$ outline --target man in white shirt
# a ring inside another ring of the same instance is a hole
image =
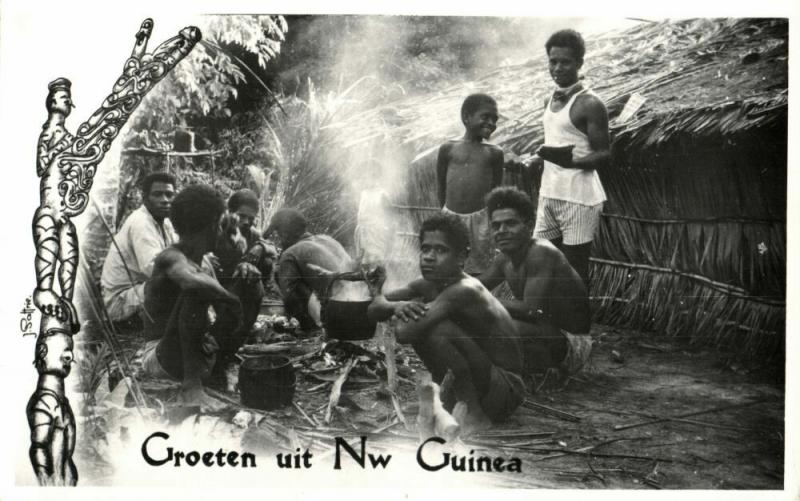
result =
[[[142,311],[144,302],[144,284],[152,273],[155,258],[158,254],[178,240],[177,236],[168,218],[173,198],[175,194],[176,180],[172,174],[157,172],[146,176],[142,183],[143,205],[130,214],[115,237],[104,263],[101,279],[104,303],[111,319],[115,321],[125,320]]]
[[[535,238],[548,239],[561,250],[588,287],[589,258],[591,243],[598,226],[603,203],[607,199],[598,174],[610,159],[610,143],[607,111],[605,105],[591,90],[584,88],[578,73],[583,63],[585,45],[581,35],[573,30],[562,30],[553,34],[546,43],[550,74],[558,88],[547,102],[543,117],[545,144],[536,152],[544,162],[534,234]]]

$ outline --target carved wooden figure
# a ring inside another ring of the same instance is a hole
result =
[[[40,206],[34,215],[33,232],[36,249],[35,264],[37,283],[33,296],[35,304],[45,316],[54,316],[61,320],[69,320],[72,332],[77,332],[80,325],[72,302],[78,258],[77,236],[71,218],[80,214],[85,210],[97,166],[121,129],[147,92],[190,52],[201,36],[196,27],[186,27],[176,36],[159,45],[152,53],[144,53],[154,24],[148,19],[143,22],[137,35],[134,48],[112,90],[99,109],[85,122],[79,126],[74,137],[64,126],[72,108],[70,80],[60,78],[50,83],[47,101],[48,118],[39,139],[37,154],[37,172],[40,178]],[[53,285],[57,265],[60,295],[55,292]]]
[[[73,342],[71,333],[66,329],[60,332],[53,329],[51,334],[37,338],[35,365],[39,375],[37,388],[29,400],[26,411],[31,433],[31,444],[29,456],[40,485],[76,485],[78,476],[77,470],[72,459],[75,444],[76,432],[74,415],[64,391],[64,380],[69,374],[73,360]]]
[[[35,265],[37,284],[32,298],[42,314],[34,363],[39,374],[38,385],[27,406],[27,416],[31,432],[30,460],[41,485],[76,485],[79,475],[72,459],[76,439],[75,420],[64,390],[64,380],[68,376],[73,358],[73,336],[80,328],[78,316],[72,302],[78,258],[78,244],[76,230],[71,218],[85,211],[97,166],[122,128],[142,99],[171,69],[189,53],[202,36],[196,27],[185,27],[178,35],[162,43],[151,53],[145,53],[153,25],[152,19],[146,19],[137,34],[134,48],[112,90],[97,111],[72,134],[66,129],[65,122],[72,109],[71,82],[64,77],[49,83],[46,105],[49,116],[39,137],[37,153],[37,173],[40,178],[40,205],[33,218],[33,233],[36,249]],[[59,295],[54,288],[55,270],[58,269]]]

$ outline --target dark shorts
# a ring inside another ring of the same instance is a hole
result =
[[[521,377],[515,373],[493,365],[491,371],[489,384],[487,392],[481,399],[481,405],[485,414],[494,422],[499,422],[503,421],[511,415],[524,401],[526,390],[524,383]]]

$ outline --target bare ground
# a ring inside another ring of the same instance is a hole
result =
[[[783,367],[769,366],[747,370],[714,351],[686,349],[671,341],[635,331],[596,325],[592,331],[596,346],[589,367],[567,382],[566,387],[529,393],[527,402],[505,423],[466,443],[475,453],[519,457],[522,462],[523,475],[478,473],[488,482],[501,487],[593,489],[783,489],[784,417]],[[399,381],[396,399],[407,425],[403,426],[382,380],[385,375],[381,363],[364,356],[348,378],[337,405],[332,408],[330,423],[325,423],[331,387],[342,366],[326,364],[321,353],[296,363],[297,385],[293,406],[257,414],[265,419],[241,433],[243,447],[270,450],[306,445],[320,457],[329,458],[334,436],[369,435],[372,446],[388,451],[414,451],[418,444],[414,431],[417,408],[414,380],[424,371],[412,350],[398,346]],[[167,403],[165,418],[172,412],[176,383],[141,380],[146,394]],[[87,480],[107,476],[107,462],[78,445],[83,464],[89,464]],[[214,415],[228,423],[239,409],[238,395],[222,390],[217,393],[227,407]],[[294,353],[313,353],[320,348],[321,337],[300,341]],[[684,417],[684,421],[662,421],[624,429],[614,429],[625,425],[678,416],[712,409],[716,411]],[[122,343],[132,352],[139,342],[129,338]],[[372,342],[362,344],[374,355],[379,351]],[[556,416],[536,404],[569,414]],[[84,445],[95,433],[78,434]]]

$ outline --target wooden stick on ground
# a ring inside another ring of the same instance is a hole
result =
[[[713,428],[741,431],[759,431],[755,428],[751,428],[729,425],[725,425],[690,419],[671,417],[663,417],[665,418],[647,413],[633,412],[633,414],[652,419],[663,419],[667,421],[681,423],[691,424]]]
[[[378,434],[383,432],[389,429],[397,424],[401,422],[398,418],[396,418],[391,421],[393,422],[375,429],[370,432],[370,433],[374,434]]]
[[[301,415],[308,423],[315,427],[319,426],[319,424],[314,418],[310,416],[301,408],[297,402],[292,402],[293,406]]]
[[[666,458],[623,454],[603,453],[597,453],[591,450],[581,450],[586,448],[576,450],[533,448],[529,448],[525,450],[537,452],[550,452],[561,453],[550,456],[534,461],[540,461],[557,457],[567,454],[599,457],[612,458],[634,459],[665,462],[675,462],[674,460]]]
[[[540,404],[527,399],[523,402],[523,406],[529,409],[539,411],[547,415],[563,419],[574,422],[582,421],[580,417],[575,415]]]
[[[761,399],[744,403],[721,406],[706,410],[690,412],[672,416],[661,417],[653,420],[646,421],[622,425],[615,425],[613,430],[618,431],[641,426],[645,426],[655,424],[673,419],[677,419],[704,414],[716,412],[749,406],[772,401],[771,399]]]
[[[596,444],[572,450],[562,449],[563,450],[555,449],[549,449],[549,450],[557,453],[537,460],[534,461],[542,461],[560,457],[570,454],[587,454],[591,451],[602,446],[621,441],[628,440],[645,440],[650,438],[648,437],[622,437],[620,438],[607,440]],[[542,451],[544,449],[535,449],[525,448],[528,450]],[[642,458],[637,456],[636,458]]]
[[[341,395],[341,389],[349,374],[355,366],[357,360],[355,357],[351,357],[344,366],[337,380],[333,383],[327,408],[325,415],[324,421],[327,425],[331,422],[333,408],[335,407],[338,402]]]
[[[517,432],[511,431],[490,431],[476,434],[474,438],[483,439],[514,438],[537,438],[550,437],[556,433],[553,431],[531,432],[521,431]]]
[[[410,431],[410,428],[405,417],[395,391],[390,389],[389,391],[394,410],[399,420],[404,426],[407,431]]]
[[[391,393],[396,392],[397,388],[397,372],[395,356],[395,344],[394,327],[387,323],[383,323],[378,327],[382,332],[382,336],[381,336],[384,348],[385,359],[385,363],[387,371],[387,386]]]

